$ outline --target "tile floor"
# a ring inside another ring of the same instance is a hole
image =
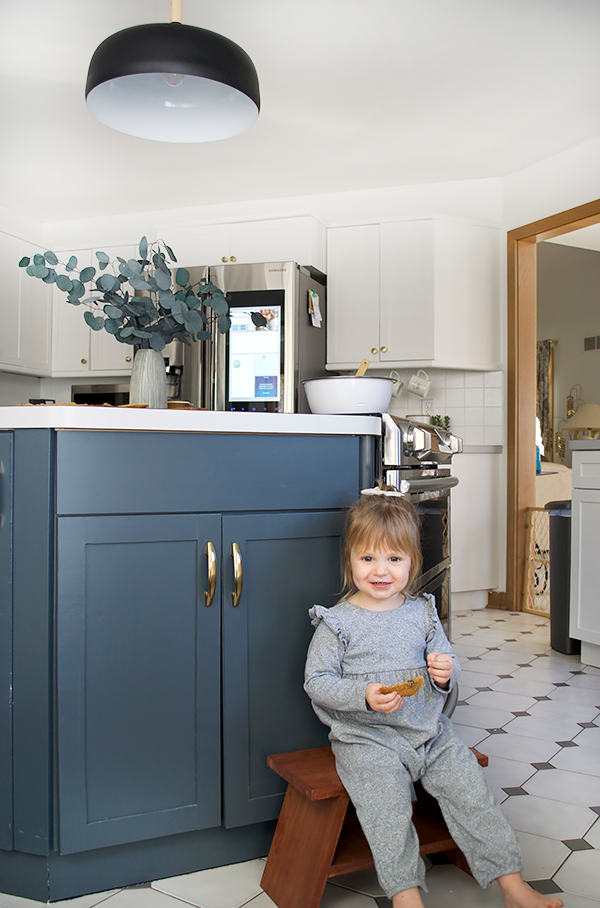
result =
[[[461,613],[454,617],[453,646],[461,662],[460,700],[452,718],[458,733],[469,746],[477,746],[489,756],[488,781],[518,834],[524,854],[524,877],[543,893],[561,893],[567,908],[600,908],[600,669],[582,665],[577,656],[565,656],[550,650],[548,619],[532,615],[488,609]],[[176,908],[191,905],[200,908],[271,908],[274,904],[260,888],[263,860],[257,860],[56,903],[71,908]],[[502,908],[503,902],[496,884],[482,891],[472,879],[452,865],[432,865],[427,872],[428,893],[422,897],[426,908]],[[392,904],[383,896],[373,873],[364,871],[327,884],[321,908],[387,908]],[[38,902],[0,894],[0,908],[39,908]]]

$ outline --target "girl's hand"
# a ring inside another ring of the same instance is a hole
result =
[[[432,679],[439,687],[446,688],[448,685],[454,669],[454,663],[452,657],[448,654],[443,654],[435,652],[429,654],[427,658],[428,670]]]
[[[380,693],[381,684],[372,682],[367,685],[365,694],[365,698],[368,704],[373,710],[384,713],[390,714],[398,710],[403,704],[403,699],[398,693],[394,692],[386,694]]]

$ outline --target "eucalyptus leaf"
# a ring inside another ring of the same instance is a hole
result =
[[[166,290],[170,289],[172,280],[171,275],[169,271],[165,272],[162,268],[157,268],[154,277],[156,283],[161,290]]]
[[[79,280],[75,279],[72,282],[72,288],[70,292],[70,295],[80,299],[85,295],[85,286]]]
[[[65,275],[58,275],[56,282],[58,289],[64,292],[70,293],[73,288],[73,282],[70,278]]]
[[[160,334],[154,333],[150,340],[150,345],[152,349],[159,351],[163,350],[165,348],[166,344],[165,340]]]
[[[118,319],[123,317],[123,313],[122,310],[112,305],[108,304],[103,307],[103,310],[108,317],[112,319]]]
[[[104,318],[100,316],[95,316],[89,311],[84,312],[84,319],[91,329],[95,331],[101,330],[104,326],[105,322]]]
[[[97,282],[97,286],[102,290],[107,291],[112,291],[119,287],[119,281],[114,275],[110,274],[104,274],[100,276]]]
[[[97,331],[103,328],[120,343],[161,350],[175,338],[188,345],[199,340],[210,340],[216,327],[223,333],[230,328],[227,299],[217,287],[204,278],[190,285],[190,270],[182,267],[171,273],[170,262],[178,262],[173,250],[161,240],[152,244],[143,236],[139,244],[140,259],[116,257],[111,261],[107,253],[100,250],[95,251],[97,266],[85,265],[78,274],[78,256],[70,255],[64,273],[57,274],[58,257],[51,250],[20,258],[19,265],[27,274],[49,284],[56,283],[57,289],[65,293],[68,304],[84,307],[84,321],[93,330]],[[86,284],[91,282],[92,286],[86,290]],[[133,291],[142,295],[132,296]]]
[[[228,311],[228,306],[227,301],[223,298],[214,297],[210,297],[203,301],[206,306],[212,308],[215,313],[219,315],[225,315]]]
[[[152,288],[150,283],[140,277],[131,277],[130,281],[129,281],[134,290],[151,290]]]
[[[89,266],[83,269],[82,269],[79,275],[79,279],[83,282],[87,282],[91,280],[96,276],[96,270],[93,266]]]

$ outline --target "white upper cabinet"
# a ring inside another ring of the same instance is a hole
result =
[[[92,373],[116,375],[126,375],[131,372],[133,357],[133,346],[122,344],[104,330],[92,331],[84,320],[85,305],[75,306],[67,302],[66,294],[54,286],[53,291],[53,332],[52,374],[57,377]],[[62,262],[74,255],[78,261],[78,270],[90,265],[97,267],[96,250],[85,249],[56,254]],[[138,255],[136,248],[132,245],[124,247],[103,247],[102,251],[106,252],[112,261],[118,256],[128,259]],[[86,288],[88,297],[91,285],[87,284]]]
[[[326,267],[326,228],[309,214],[295,217],[270,218],[253,221],[209,224],[165,225],[159,227],[159,234],[175,253],[179,265],[186,267],[227,263],[258,263],[274,261],[293,261],[303,265],[310,265],[324,272]]]
[[[329,314],[328,367],[335,369],[353,369],[365,358],[385,366],[432,367],[483,370],[498,370],[500,361],[499,264],[499,233],[496,229],[438,217],[429,217],[376,224],[331,228],[328,232],[328,310]]]
[[[1,326],[0,335],[0,366],[12,371],[36,375],[49,375],[50,369],[51,285],[30,276],[17,265],[25,254],[32,259],[35,254],[45,252],[42,248],[19,240],[7,234],[0,233],[0,312]]]

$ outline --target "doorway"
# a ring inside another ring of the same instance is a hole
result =
[[[508,267],[507,386],[507,510],[506,593],[491,593],[489,605],[514,610],[521,608],[527,534],[527,508],[535,506],[535,457],[536,367],[537,276],[537,243],[600,222],[600,199],[574,208],[508,232]]]

